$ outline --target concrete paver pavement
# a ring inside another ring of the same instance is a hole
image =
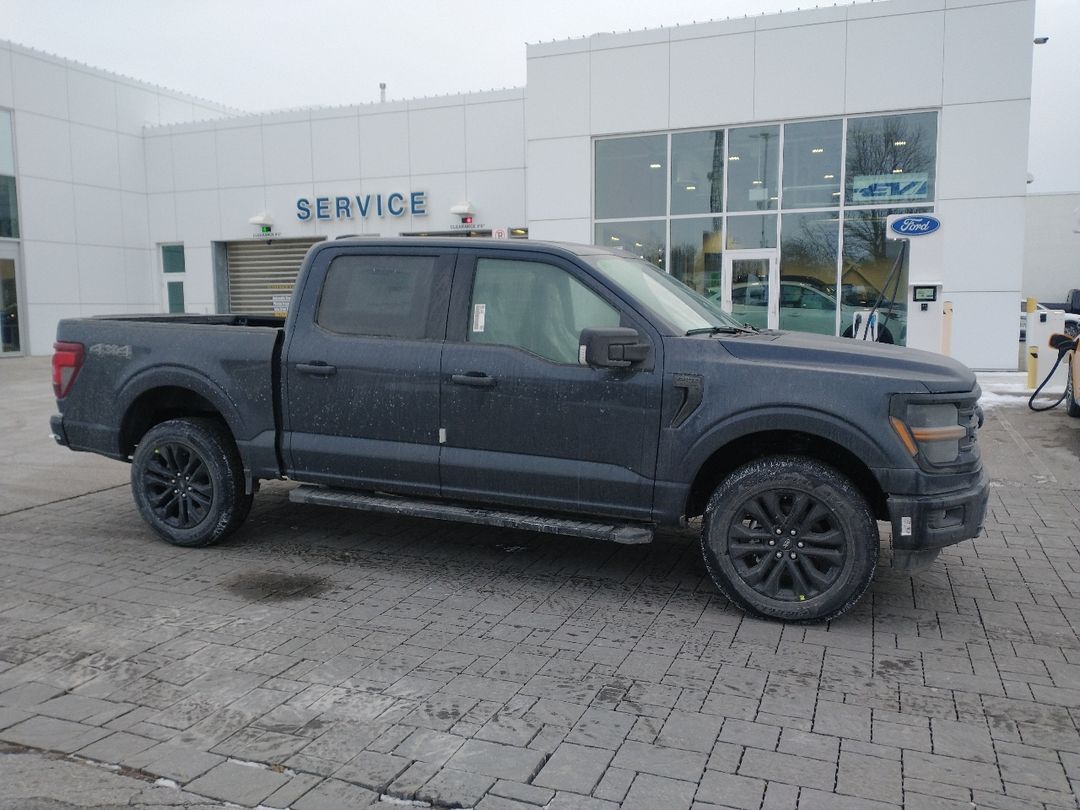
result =
[[[18,753],[0,753],[4,801],[36,796],[64,808],[104,795],[124,806],[143,801],[159,776],[176,781],[193,801],[298,809],[354,807],[389,799],[481,808],[966,808],[1075,808],[1080,766],[1080,484],[1077,479],[1080,424],[1060,411],[1038,416],[1002,401],[988,411],[982,446],[994,484],[984,536],[948,550],[926,574],[903,578],[884,568],[852,614],[826,625],[788,626],[749,618],[726,603],[710,584],[693,540],[667,535],[651,546],[635,547],[290,505],[284,482],[265,485],[246,527],[220,548],[178,549],[156,540],[134,512],[123,465],[50,447],[44,436],[52,402],[37,359],[0,362],[4,387],[22,391],[3,415],[6,445],[0,490],[21,479],[26,487],[0,510],[0,738]],[[62,758],[69,752],[152,780],[118,788],[100,778],[130,779]],[[27,756],[48,767],[26,769]]]

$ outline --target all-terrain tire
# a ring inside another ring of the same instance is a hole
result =
[[[790,621],[822,621],[838,617],[851,608],[868,588],[877,565],[880,542],[876,520],[861,492],[843,474],[821,462],[801,456],[772,456],[750,462],[730,474],[718,486],[706,506],[701,541],[705,563],[717,587],[731,602],[759,616]]]
[[[157,534],[173,545],[188,547],[208,546],[222,541],[242,524],[250,511],[253,496],[245,492],[243,468],[236,446],[226,427],[219,421],[207,418],[180,418],[157,424],[143,436],[134,453],[131,471],[131,482],[134,501],[142,517]]]

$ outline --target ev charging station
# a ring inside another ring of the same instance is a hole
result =
[[[886,231],[888,239],[907,242],[908,273],[906,346],[939,353],[948,353],[951,318],[946,319],[946,312],[951,313],[951,302],[942,301],[944,270],[944,240],[941,234],[942,223],[939,217],[923,214],[902,214],[887,216]]]

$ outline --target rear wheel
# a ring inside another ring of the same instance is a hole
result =
[[[201,418],[185,418],[167,421],[155,426],[142,437],[133,457],[131,478],[134,500],[143,519],[163,538],[174,545],[190,547],[207,546],[221,541],[240,526],[250,511],[253,495],[245,493],[243,467],[237,450],[227,430],[216,420]]]
[[[878,561],[879,539],[876,522],[863,495],[843,475],[821,462],[797,456],[777,456],[756,460],[735,471],[718,486],[706,508],[702,534],[702,548],[708,570],[720,591],[740,607],[761,616],[789,620],[818,621],[837,617],[851,608],[868,588]]]

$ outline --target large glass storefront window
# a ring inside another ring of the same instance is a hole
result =
[[[845,201],[848,206],[904,203],[931,202],[934,198],[937,126],[937,113],[911,114],[853,118],[848,121],[846,164]]]
[[[667,164],[667,135],[656,135],[640,137],[597,140],[595,151],[595,214],[597,219],[660,216],[666,214]]]
[[[671,274],[688,286],[708,296],[718,296],[721,291],[722,255],[722,219],[718,217],[675,219],[671,221]]]
[[[12,119],[9,112],[0,109],[0,238],[18,238],[19,234],[18,212],[16,197]]]
[[[900,243],[886,238],[886,218],[892,214],[915,213],[929,213],[933,209],[925,208],[879,209],[847,212],[844,224],[844,232],[840,300],[844,310],[877,308],[879,320],[879,339],[883,330],[887,333],[886,342],[904,343],[906,339],[908,270],[906,260],[897,266]],[[841,335],[850,328],[850,321],[842,325]]]
[[[905,332],[906,268],[889,275],[898,245],[884,238],[887,214],[932,211],[936,170],[937,112],[840,118],[595,140],[595,244],[623,249],[656,264],[699,292],[734,304],[734,274],[756,266],[769,277],[755,282],[765,296],[770,285],[781,294],[770,326],[827,334],[848,334],[856,314],[879,303],[886,308],[884,339],[903,343]],[[746,277],[739,290],[749,289]]]
[[[784,159],[783,208],[804,208],[835,207],[839,205],[841,168],[842,134],[842,120],[828,120],[786,125],[784,131]]]
[[[770,248],[776,247],[776,238],[777,216],[773,214],[759,215],[733,216],[727,218],[727,232],[726,247],[731,250],[740,250]]]
[[[631,255],[647,260],[662,269],[666,269],[666,241],[664,220],[653,220],[595,224],[594,244],[627,251]]]
[[[719,213],[723,210],[724,136],[723,130],[673,134],[671,142],[671,214]]]
[[[830,335],[835,334],[837,255],[839,235],[839,212],[783,214],[781,225],[779,328]]]
[[[728,160],[728,211],[770,210],[778,208],[778,182],[779,126],[737,128],[730,130],[730,140]]]
[[[21,336],[18,300],[17,243],[0,242],[0,354],[17,353],[21,351]],[[12,118],[9,111],[0,110],[0,239],[15,239],[19,237],[19,228],[16,189]]]

